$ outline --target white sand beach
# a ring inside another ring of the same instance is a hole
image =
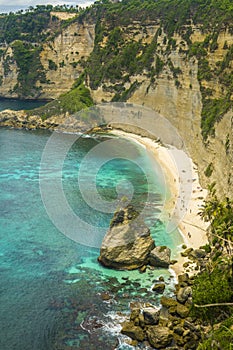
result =
[[[141,144],[152,154],[160,165],[165,177],[166,185],[170,190],[170,196],[165,200],[164,207],[164,215],[162,219],[169,223],[167,228],[170,232],[176,228],[180,230],[184,243],[187,247],[191,247],[195,249],[207,243],[206,230],[208,226],[208,223],[204,222],[198,214],[202,206],[207,195],[207,190],[203,189],[200,185],[198,177],[198,171],[196,166],[184,151],[180,151],[171,147],[166,147],[155,141],[149,138],[126,132],[114,129],[112,133],[121,137],[125,137]],[[172,268],[177,275],[184,271],[183,264],[187,259],[182,257],[179,253],[178,261]]]

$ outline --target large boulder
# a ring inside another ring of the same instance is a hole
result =
[[[189,309],[185,306],[181,304],[178,303],[177,305],[177,309],[176,311],[178,315],[182,318],[186,318],[189,314]]]
[[[156,283],[152,288],[152,290],[159,294],[163,294],[163,293],[165,289],[165,283]]]
[[[168,347],[171,343],[173,339],[172,333],[168,327],[154,326],[148,326],[147,331],[146,331],[149,342],[152,347],[159,349],[164,349]]]
[[[164,246],[156,246],[151,252],[149,258],[149,263],[153,266],[159,267],[163,267],[165,268],[169,267],[170,263],[171,250],[168,247]]]
[[[122,326],[121,333],[130,337],[131,339],[139,341],[143,341],[145,337],[144,334],[143,330],[138,326],[135,326],[133,322],[129,322],[127,321],[122,324]]]
[[[143,309],[143,311],[144,321],[146,325],[154,325],[158,324],[159,320],[160,313],[160,309],[159,309],[155,307],[147,307]]]
[[[189,286],[185,286],[187,287],[180,288],[177,293],[177,299],[179,303],[184,304],[188,299],[188,298],[192,296],[192,288]]]
[[[109,229],[103,240],[100,251],[99,262],[105,266],[117,269],[125,269],[130,270],[138,268],[148,263],[148,256],[155,246],[154,242],[150,235],[150,230],[145,224],[143,220],[139,217],[139,213],[131,206],[127,206],[127,207],[116,212],[113,218]]]

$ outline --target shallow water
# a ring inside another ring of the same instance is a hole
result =
[[[1,128],[0,133],[0,279],[0,349],[8,350],[79,349],[131,349],[124,342],[124,337],[119,338],[119,327],[120,312],[129,312],[129,301],[149,301],[158,305],[158,298],[150,289],[154,282],[160,275],[164,276],[167,286],[167,293],[171,291],[174,281],[167,269],[149,270],[144,274],[134,271],[129,272],[106,269],[99,265],[97,261],[99,249],[82,245],[69,239],[58,230],[50,220],[44,207],[40,194],[39,179],[40,163],[43,150],[51,134],[45,131],[26,131]],[[160,176],[154,172],[158,168],[147,156],[144,149],[135,144],[128,147],[135,147],[135,161],[142,158],[144,166],[143,171],[127,159],[115,159],[106,163],[100,170],[97,177],[97,188],[104,200],[116,200],[116,185],[119,180],[126,180],[132,182],[134,189],[133,201],[139,208],[147,196],[147,192],[151,191],[151,201],[146,209],[147,220],[157,244],[165,244],[171,247],[175,255],[181,239],[177,233],[168,235],[160,221],[156,222],[156,207],[159,212],[165,191],[162,187]],[[92,148],[107,139],[81,138],[70,150],[65,160],[62,173],[62,185],[67,200],[74,213],[84,220],[107,230],[112,214],[92,209],[83,199],[78,187],[78,180],[80,165],[84,156]],[[93,191],[88,184],[91,168],[95,169],[97,158],[92,158],[86,170],[86,184],[85,191]],[[56,175],[56,167],[52,167],[50,178]],[[81,228],[77,226],[78,234],[85,235]],[[62,135],[61,139],[71,137]]]

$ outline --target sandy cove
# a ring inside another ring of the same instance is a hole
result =
[[[181,151],[169,146],[163,146],[158,142],[146,137],[114,129],[112,132],[113,134],[121,137],[125,137],[146,147],[147,151],[154,157],[161,167],[163,172],[166,185],[169,190],[170,194],[168,194],[164,204],[164,213],[161,219],[169,223],[167,227],[168,232],[171,232],[175,229],[179,229],[185,245],[196,249],[208,242],[206,232],[209,223],[204,222],[198,214],[202,206],[207,195],[207,191],[200,186],[197,167],[187,155],[184,151]],[[183,265],[187,258],[182,257],[179,253],[178,262],[171,267],[177,275],[184,271]]]

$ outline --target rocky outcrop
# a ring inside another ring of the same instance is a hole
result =
[[[121,329],[122,334],[129,336],[131,339],[136,340],[142,342],[144,339],[144,334],[142,329],[138,326],[134,325],[134,323],[132,322],[126,322],[122,324],[122,331]]]
[[[80,75],[83,71],[83,64],[88,58],[94,47],[95,31],[95,20],[90,18],[88,22],[82,21],[83,22],[75,21],[68,26],[62,28],[62,24],[59,25],[61,29],[59,34],[54,33],[53,38],[44,42],[40,55],[40,61],[46,77],[43,81],[39,81],[35,82],[39,92],[36,96],[25,96],[28,98],[53,99],[70,90],[74,82]],[[0,47],[2,53],[0,57],[0,97],[17,98],[18,94],[15,88],[18,82],[19,67],[17,65],[11,45]],[[51,12],[51,17],[56,17],[63,20],[74,17],[74,14],[60,13]]]
[[[42,84],[41,83],[42,92],[40,98],[53,99],[70,90],[74,82],[80,75],[83,71],[82,62],[85,62],[88,58],[94,47],[95,29],[95,24],[91,20],[88,22],[79,23],[78,20],[62,30],[61,34],[55,37],[54,40],[44,44],[40,57],[41,62],[46,72],[46,76],[47,82]],[[54,67],[58,67],[55,69],[49,69],[49,62],[54,62]]]
[[[130,308],[131,306],[130,320],[122,324],[122,333],[129,336],[133,340],[132,344],[137,345],[137,341],[144,342],[140,345],[147,347],[149,343],[153,348],[160,349],[189,350],[197,348],[197,344],[201,341],[202,333],[205,333],[205,327],[199,324],[199,320],[190,316],[190,310],[192,294],[193,277],[188,277],[190,276],[186,273],[182,275],[179,275],[179,282],[176,286],[176,295],[172,297],[162,296],[161,299],[161,307],[160,309],[150,304],[131,303]],[[182,294],[182,300],[179,298]]]
[[[170,263],[171,250],[168,247],[164,246],[157,246],[150,252],[149,261],[150,265],[157,267],[161,267],[165,268],[169,267]]]
[[[100,255],[98,261],[105,266],[117,269],[125,269],[130,270],[138,268],[148,263],[148,257],[155,244],[150,235],[150,230],[139,216],[139,213],[131,206],[121,209],[115,213],[108,231],[103,240],[100,251]]]
[[[173,339],[172,333],[171,332],[169,328],[167,327],[153,326],[155,327],[148,327],[147,330],[147,335],[150,345],[154,347],[154,348],[161,349],[167,348],[171,343]]]
[[[158,324],[159,320],[160,313],[160,309],[155,307],[147,307],[143,309],[143,313],[144,321],[145,325],[154,325]]]
[[[0,126],[18,128],[25,128],[30,130],[41,129],[45,129],[54,130],[65,121],[65,116],[62,115],[58,116],[54,116],[43,120],[41,117],[34,115],[36,116],[29,116],[25,113],[27,112],[21,111],[6,110],[1,112],[0,113]]]
[[[153,291],[159,294],[163,294],[163,293],[165,289],[165,284],[163,283],[159,283],[155,284],[152,288]]]

